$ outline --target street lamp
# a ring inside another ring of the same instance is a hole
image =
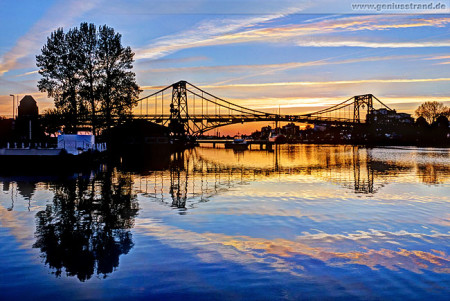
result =
[[[11,94],[9,95],[13,97],[13,108],[12,106],[13,110],[13,114],[12,117],[14,120],[15,114],[15,100],[14,96],[16,95],[13,94]]]

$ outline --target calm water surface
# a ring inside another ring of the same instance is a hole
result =
[[[420,148],[381,148],[369,149],[346,146],[285,145],[272,152],[254,150],[236,153],[231,150],[207,148],[189,150],[168,162],[158,161],[159,170],[139,164],[139,169],[103,167],[91,172],[61,176],[42,173],[33,175],[0,176],[0,299],[6,300],[55,298],[69,300],[114,299],[262,300],[287,299],[448,299],[450,292],[450,152],[446,149]]]

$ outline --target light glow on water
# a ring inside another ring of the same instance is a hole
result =
[[[2,176],[0,180],[3,190],[0,194],[0,293],[7,299],[22,299],[33,291],[37,300],[63,295],[66,299],[180,298],[193,299],[297,299],[302,298],[399,299],[445,299],[450,292],[450,153],[447,149],[419,148],[359,148],[348,146],[284,145],[271,152],[255,150],[236,153],[231,150],[208,148],[188,150],[163,170],[124,171],[118,168],[61,178],[57,176]]]

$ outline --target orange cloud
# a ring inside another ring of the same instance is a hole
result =
[[[409,83],[432,82],[441,82],[450,81],[450,78],[444,78],[430,78],[408,79],[403,79],[399,78],[395,79],[376,79],[354,80],[326,81],[308,81],[286,82],[251,83],[234,84],[218,85],[198,85],[198,87],[205,89],[211,89],[209,88],[218,89],[241,88],[279,87],[298,86],[313,86],[320,85],[318,86],[333,85],[360,84],[365,83]],[[167,86],[141,86],[140,88],[144,90],[156,90],[165,88]]]
[[[218,88],[241,87],[253,87],[288,86],[299,86],[322,85],[335,85],[350,84],[373,83],[406,83],[429,82],[435,82],[450,81],[450,78],[425,78],[421,79],[377,79],[355,80],[329,81],[318,81],[286,82],[259,83],[236,84],[218,85],[204,85],[200,87],[205,88]]]
[[[450,47],[450,40],[427,42],[429,41],[407,42],[392,42],[388,41],[378,42],[360,40],[337,39],[315,38],[314,39],[297,41],[296,46],[309,47],[344,47],[342,46],[351,47],[381,48],[414,48],[437,47]]]
[[[446,55],[442,55],[440,56],[436,56],[424,58],[424,60],[439,60],[446,59],[450,59],[450,56]]]

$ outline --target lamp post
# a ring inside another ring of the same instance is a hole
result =
[[[15,114],[15,95],[14,94],[10,94],[11,97],[12,95],[13,101],[13,108],[12,106],[13,110],[13,114],[12,117],[14,120]]]

